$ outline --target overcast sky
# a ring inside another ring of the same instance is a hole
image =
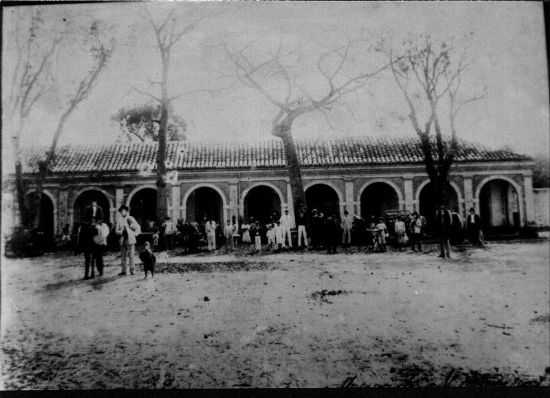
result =
[[[251,141],[270,137],[271,121],[278,111],[256,91],[246,87],[231,78],[233,69],[220,44],[224,43],[235,49],[250,43],[250,58],[261,61],[269,50],[281,43],[283,50],[292,53],[284,60],[298,83],[314,95],[326,89],[323,79],[315,69],[316,56],[325,50],[345,44],[347,39],[369,36],[376,40],[383,34],[396,40],[412,33],[430,33],[434,39],[446,39],[452,35],[458,37],[474,32],[469,55],[475,61],[465,80],[465,88],[472,91],[487,86],[487,98],[463,110],[458,125],[461,138],[497,147],[508,146],[518,151],[531,154],[547,152],[549,144],[549,107],[543,15],[541,3],[402,3],[275,3],[221,4],[173,4],[137,3],[45,6],[45,16],[51,24],[67,17],[76,25],[97,17],[112,26],[118,44],[113,56],[91,94],[70,117],[60,143],[106,143],[116,139],[118,127],[110,118],[119,107],[148,102],[147,98],[133,91],[132,87],[154,91],[147,81],[157,79],[160,62],[150,26],[143,19],[140,9],[148,7],[156,19],[165,15],[168,7],[177,7],[177,17],[184,23],[197,15],[215,15],[205,19],[174,49],[170,87],[171,95],[187,94],[174,102],[175,111],[188,121],[190,140]],[[345,107],[338,107],[328,115],[330,124],[321,113],[313,113],[297,120],[294,130],[295,137],[387,136],[404,136],[413,134],[409,121],[405,118],[405,103],[389,73],[377,77],[366,89],[344,99]],[[56,61],[56,85],[37,105],[31,116],[25,135],[24,143],[48,144],[67,96],[86,63],[83,55],[62,46]],[[4,7],[4,71],[13,67],[13,41],[9,33],[13,11]],[[344,71],[350,74],[373,67],[381,60],[358,49]],[[211,94],[188,92],[207,88],[224,88]],[[269,81],[269,88],[278,95],[277,81]],[[4,78],[4,92],[9,88],[9,78]]]

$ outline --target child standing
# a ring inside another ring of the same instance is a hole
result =
[[[154,277],[154,270],[156,263],[156,258],[151,249],[151,245],[150,245],[149,241],[145,241],[144,250],[140,253],[139,257],[143,264],[145,275],[145,280],[147,277],[147,273],[150,272],[152,277]]]

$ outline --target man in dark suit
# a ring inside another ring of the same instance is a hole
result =
[[[91,224],[95,224],[99,222],[104,220],[104,216],[102,208],[98,206],[97,201],[93,200],[91,203],[85,210],[84,219],[86,223]]]
[[[468,236],[470,241],[473,245],[482,246],[482,243],[480,238],[481,226],[481,221],[480,216],[476,214],[474,208],[470,208],[469,213],[467,217],[466,224]]]

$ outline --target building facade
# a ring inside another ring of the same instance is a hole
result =
[[[376,139],[366,137],[321,141],[296,141],[302,166],[302,174],[308,206],[341,216],[345,210],[364,217],[381,215],[388,210],[418,211],[429,216],[433,209],[433,197],[430,192],[430,184],[422,162],[422,155],[416,139]],[[279,213],[287,209],[293,214],[292,198],[282,145],[277,139],[251,144],[202,144],[186,142],[172,142],[168,144],[167,166],[170,171],[168,210],[174,220],[202,221],[207,216],[220,223],[233,218],[266,217],[274,211]],[[84,207],[94,199],[103,207],[111,223],[115,222],[118,208],[125,203],[141,224],[155,217],[156,204],[155,165],[156,143],[95,147],[64,147],[59,150],[55,165],[44,186],[42,202],[45,228],[53,235],[59,234],[65,225],[72,226],[79,222]],[[532,180],[532,162],[528,157],[505,150],[493,150],[474,144],[462,142],[450,174],[451,208],[463,215],[473,206],[489,226],[498,227],[520,227],[535,220]],[[17,219],[14,203],[13,175],[3,189],[5,225],[14,225]],[[37,150],[26,153],[30,163],[41,153]],[[27,169],[25,175],[31,179],[33,170]]]

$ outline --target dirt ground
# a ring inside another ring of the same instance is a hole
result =
[[[159,254],[159,272],[154,279],[143,280],[143,273],[119,278],[118,258],[108,255],[105,276],[84,282],[82,257],[48,255],[40,258],[2,261],[2,330],[1,387],[9,389],[80,388],[320,387],[529,384],[550,386],[549,243],[493,244],[487,248],[455,252],[453,260],[443,261],[434,254],[391,253],[361,254],[282,253],[257,256],[228,254],[175,257]]]

